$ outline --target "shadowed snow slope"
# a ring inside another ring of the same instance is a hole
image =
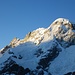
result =
[[[74,51],[75,47],[75,24],[72,23],[68,20],[63,18],[59,18],[57,19],[47,28],[40,28],[28,33],[24,39],[21,39],[15,38],[11,41],[9,45],[8,45],[2,49],[0,51],[0,75],[10,75],[8,74],[13,75],[11,74],[16,75],[74,75],[75,73],[75,49]]]

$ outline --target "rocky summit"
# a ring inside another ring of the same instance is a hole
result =
[[[75,75],[75,24],[71,22],[67,19],[63,18],[59,18],[57,19],[47,28],[39,28],[33,31],[28,33],[25,37],[24,39],[15,38],[11,41],[9,45],[6,46],[0,50],[0,75]]]

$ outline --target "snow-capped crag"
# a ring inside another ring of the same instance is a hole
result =
[[[68,20],[63,18],[59,18],[57,19],[47,28],[40,28],[28,33],[25,37],[26,38],[22,39],[15,38],[11,41],[9,45],[8,45],[2,49],[0,51],[0,75],[75,75],[75,24],[72,23]]]

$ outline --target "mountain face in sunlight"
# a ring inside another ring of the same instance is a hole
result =
[[[24,39],[14,38],[10,43],[10,44],[0,50],[0,75],[10,75],[8,74],[13,75],[75,75],[75,24],[72,23],[68,20],[63,18],[59,18],[57,19],[47,28],[39,28],[33,31],[28,33],[25,37]]]

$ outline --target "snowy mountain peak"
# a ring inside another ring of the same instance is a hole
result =
[[[57,30],[57,28],[62,28],[60,27],[65,26],[63,28],[69,29],[73,29],[72,23],[67,19],[61,18],[59,18],[55,20],[48,28],[55,27],[53,28],[57,27],[56,28],[55,30]]]
[[[51,40],[55,37],[60,40],[64,41],[65,43],[65,41],[68,42],[69,42],[70,38],[72,40],[75,38],[73,37],[72,39],[69,37],[74,36],[75,36],[75,34],[73,30],[74,30],[74,24],[73,24],[68,20],[63,18],[59,18],[57,19],[47,28],[40,28],[33,31],[27,34],[25,38],[24,37],[23,42],[25,42],[29,41],[33,42],[37,44],[39,44],[43,42],[45,42],[49,40]],[[67,37],[67,35],[68,35],[68,36]]]
[[[55,22],[61,22],[65,23],[69,23],[71,22],[67,19],[63,18],[59,18],[54,21]]]
[[[75,40],[74,42],[75,38],[75,24],[73,24],[68,20],[63,18],[59,18],[55,20],[48,28],[50,31],[52,35],[53,33],[53,37],[54,35],[58,41],[59,41],[62,46],[68,46],[70,42],[70,44],[75,44]]]
[[[63,18],[59,18],[57,19],[47,28],[39,28],[33,31],[28,33],[25,37],[26,38],[22,39],[14,38],[10,43],[10,44],[0,50],[0,75],[75,75],[75,24],[72,23],[68,20]]]

